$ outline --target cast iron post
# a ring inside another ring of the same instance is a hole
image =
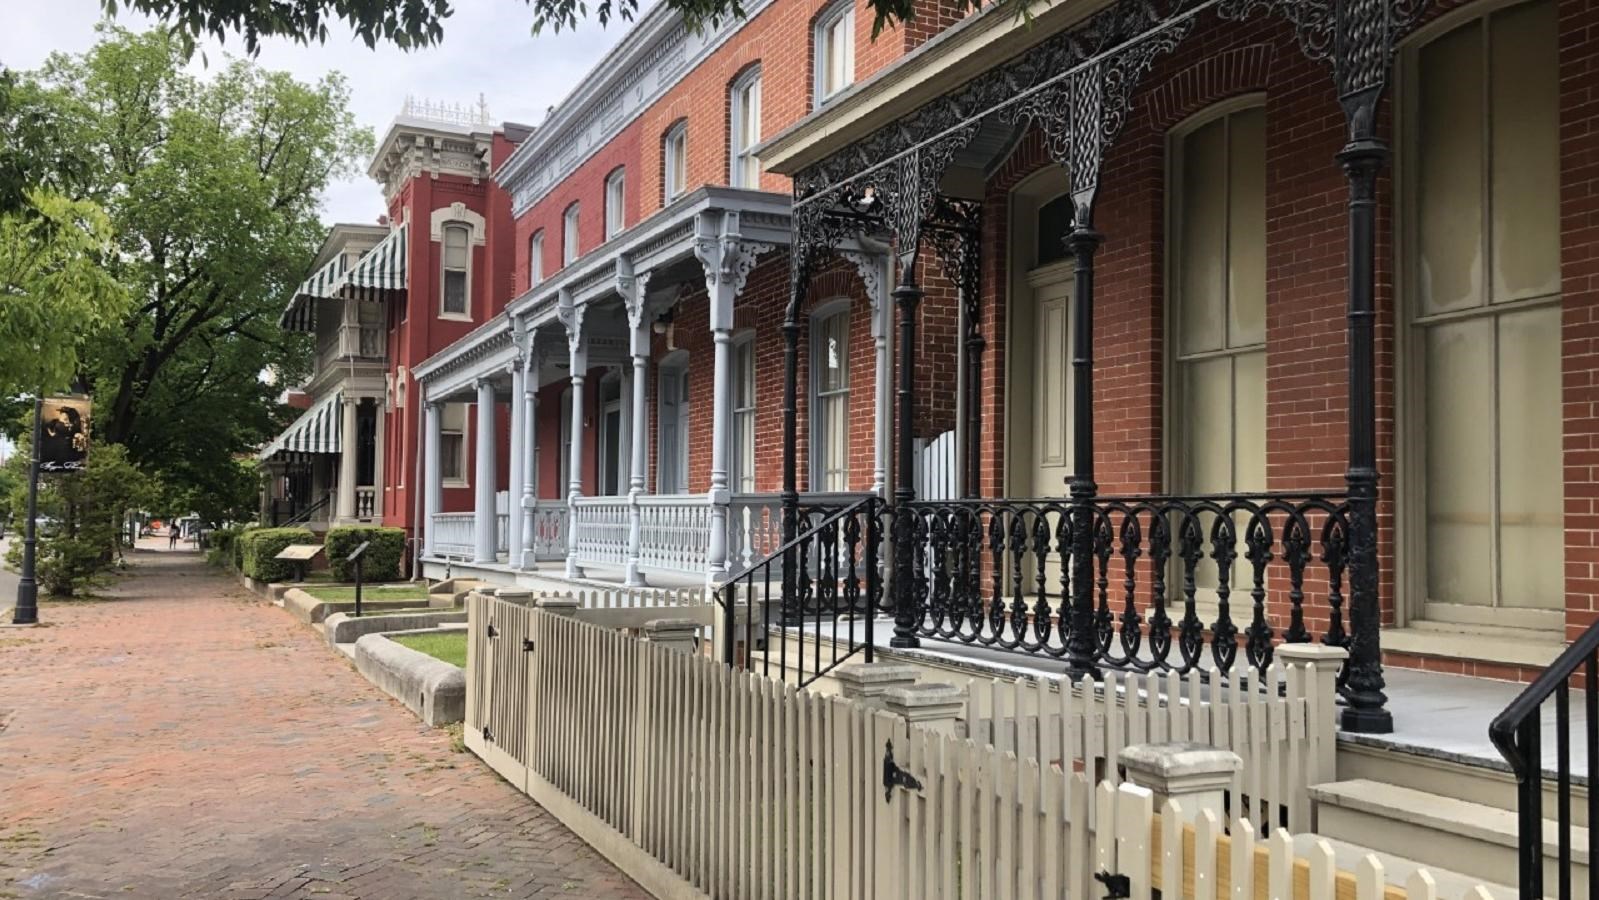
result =
[[[799,324],[797,320],[799,303],[805,290],[806,270],[801,263],[796,270],[791,302],[782,327],[784,342],[784,381],[782,434],[783,454],[781,502],[782,506],[782,537],[785,548],[781,562],[782,572],[781,615],[785,623],[798,616],[794,608],[796,581],[794,550],[789,546],[798,535],[797,446],[797,367]],[[761,622],[762,634],[767,623]]]
[[[1094,230],[1085,205],[1079,205],[1078,221],[1066,241],[1075,259],[1075,282],[1072,349],[1073,443],[1074,474],[1069,482],[1072,505],[1072,530],[1071,571],[1072,605],[1069,637],[1067,641],[1067,672],[1074,680],[1086,676],[1098,678],[1095,624],[1093,552],[1097,487],[1094,475],[1093,346],[1094,257],[1104,237]]]
[[[900,313],[898,342],[899,358],[896,428],[896,442],[894,560],[894,629],[889,645],[894,648],[919,648],[916,630],[920,618],[917,606],[915,569],[914,565],[916,518],[910,504],[915,500],[913,443],[916,313],[924,291],[915,283],[914,256],[892,294]]]
[[[1377,540],[1378,474],[1376,460],[1374,323],[1376,195],[1377,175],[1389,156],[1386,145],[1370,133],[1369,127],[1355,129],[1354,137],[1337,156],[1349,180],[1348,269],[1349,461],[1346,477],[1350,508],[1350,642],[1349,675],[1341,728],[1350,732],[1387,733],[1393,730],[1392,715],[1386,708],[1381,658],[1381,618]]]
[[[42,396],[35,399],[32,439],[32,455],[30,460],[27,511],[24,534],[22,568],[17,590],[17,602],[13,612],[13,624],[24,625],[37,623],[36,539],[38,499],[38,484],[40,476],[39,459],[41,448],[42,420]]]

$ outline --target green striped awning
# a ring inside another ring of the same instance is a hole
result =
[[[281,316],[279,322],[280,327],[288,331],[315,332],[315,307],[317,299],[336,299],[347,275],[345,258],[343,253],[337,255],[300,284]]]
[[[347,273],[340,289],[340,296],[350,299],[369,301],[381,301],[390,292],[407,290],[407,273],[406,269],[408,224],[402,224],[362,257]]]
[[[341,446],[340,392],[335,392],[323,398],[306,411],[258,454],[258,459],[264,461],[280,454],[338,454]]]

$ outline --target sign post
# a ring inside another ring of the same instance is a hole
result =
[[[358,618],[362,616],[363,557],[371,541],[367,541],[360,544],[351,551],[347,560],[354,565],[354,583],[355,587],[354,594],[355,604],[354,615]]]
[[[30,460],[27,511],[24,529],[22,568],[16,596],[17,601],[13,613],[13,625],[32,625],[38,623],[36,567],[36,536],[43,398],[39,397],[35,401],[32,438],[32,455]]]

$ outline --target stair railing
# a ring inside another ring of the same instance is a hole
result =
[[[1544,823],[1543,804],[1546,777],[1542,745],[1543,714],[1547,704],[1553,699],[1555,732],[1556,870],[1558,889],[1555,895],[1563,900],[1573,896],[1573,777],[1571,761],[1571,692],[1574,681],[1581,687],[1585,713],[1582,725],[1585,735],[1586,771],[1589,778],[1599,771],[1599,623],[1594,623],[1492,721],[1488,735],[1511,768],[1517,782],[1518,855],[1520,896],[1524,900],[1540,900],[1545,897]],[[1587,853],[1590,860],[1599,859],[1599,796],[1590,789],[1587,798]]]
[[[318,500],[300,511],[287,520],[281,527],[290,527],[310,521],[315,514],[329,506],[332,499],[332,492],[327,492]]]
[[[884,502],[873,494],[841,508],[813,505],[800,509],[802,533],[722,583],[714,592],[723,616],[723,661],[730,666],[742,664],[747,669],[803,687],[857,656],[873,662],[874,620],[883,595],[881,560]],[[794,593],[784,595],[782,571],[784,557],[791,554],[795,562]],[[740,609],[745,613],[742,629],[737,622]]]

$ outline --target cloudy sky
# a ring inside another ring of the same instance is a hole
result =
[[[372,51],[343,29],[333,29],[326,45],[301,46],[288,41],[272,41],[261,48],[259,63],[309,81],[335,69],[349,79],[355,116],[380,137],[408,96],[473,106],[482,93],[494,120],[538,124],[624,32],[628,24],[613,21],[607,29],[591,22],[570,33],[531,35],[532,13],[523,0],[459,0],[454,15],[444,23],[444,41],[436,47],[408,53],[383,45]],[[19,69],[35,68],[53,51],[79,53],[92,46],[101,12],[100,0],[52,0],[41,2],[6,1],[5,24],[0,30],[0,63]],[[364,175],[332,185],[325,197],[324,220],[370,222],[384,211],[379,187]],[[228,52],[243,53],[237,40],[224,45],[208,42],[201,46],[213,66]],[[117,22],[131,28],[143,27],[148,21],[124,12]]]

